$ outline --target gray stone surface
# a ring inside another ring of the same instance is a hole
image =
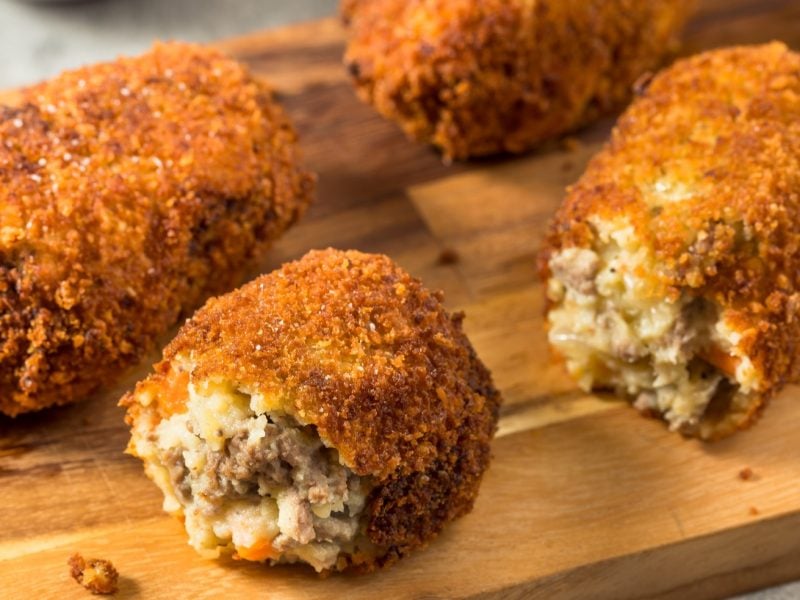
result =
[[[156,39],[182,39],[190,41],[208,41],[291,22],[311,19],[334,14],[337,8],[337,0],[110,0],[45,2],[27,2],[20,0],[0,0],[0,89],[34,82],[53,75],[66,68],[145,50]]]
[[[800,599],[800,582],[796,582],[791,584],[737,597],[731,600],[796,600]]]
[[[117,56],[141,52],[156,39],[181,39],[191,41],[208,41],[293,22],[335,14],[339,0],[114,0],[35,2],[25,2],[21,0],[0,0],[0,88],[8,88],[34,82],[53,75],[64,69]],[[740,597],[749,600],[800,600],[800,582],[787,586]]]

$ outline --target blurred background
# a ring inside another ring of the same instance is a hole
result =
[[[208,41],[293,22],[333,15],[337,12],[338,0],[118,0],[50,1],[0,0],[0,88],[8,88],[37,81],[51,76],[64,69],[99,60],[113,58],[120,54],[138,53],[150,46],[155,39],[181,39],[189,41]]]

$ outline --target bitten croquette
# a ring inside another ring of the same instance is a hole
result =
[[[640,411],[662,416],[674,430],[705,439],[721,438],[753,423],[768,400],[787,383],[800,381],[800,355],[796,350],[800,324],[800,55],[780,43],[715,50],[684,60],[655,77],[620,120],[608,145],[595,157],[578,183],[571,188],[551,227],[542,259],[542,271],[547,282],[549,339],[583,389],[612,388],[631,400]]]
[[[158,44],[146,55],[80,69],[24,90],[19,105],[0,107],[0,412],[11,415],[77,401],[136,362],[170,326],[209,296],[236,286],[245,267],[302,214],[312,195],[314,178],[298,166],[295,132],[265,86],[252,78],[243,66],[211,49],[185,44]]]
[[[410,137],[438,147],[446,158],[458,159],[500,153],[520,153],[580,127],[616,109],[629,99],[633,84],[647,71],[656,68],[677,45],[677,37],[694,4],[693,0],[433,0],[345,0],[341,8],[350,36],[344,60],[361,97],[387,118],[397,121]]]
[[[386,565],[429,542],[450,521],[470,511],[490,457],[490,442],[496,427],[500,397],[462,330],[462,314],[449,315],[442,305],[442,294],[430,292],[385,256],[330,250],[313,252],[208,303],[189,320],[166,349],[153,374],[122,399],[133,434],[128,451],[144,460],[146,473],[164,491],[164,509],[183,518],[192,547],[206,556],[232,554],[236,558],[274,563],[306,562],[319,571],[370,570]]]

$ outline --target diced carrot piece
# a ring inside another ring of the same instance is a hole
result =
[[[249,547],[238,547],[237,550],[238,557],[250,561],[263,561],[269,559],[277,559],[281,554],[272,546],[271,541],[262,540]]]
[[[701,358],[716,368],[724,374],[730,377],[734,377],[737,369],[741,362],[741,358],[730,354],[717,346],[710,346],[698,353]]]
[[[159,408],[161,413],[165,416],[180,413],[186,411],[186,406],[189,396],[188,390],[189,380],[189,373],[184,371],[173,371],[167,381],[168,387],[160,389],[159,398]]]

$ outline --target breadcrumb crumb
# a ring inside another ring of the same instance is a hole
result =
[[[738,475],[742,481],[749,481],[755,479],[756,475],[750,467],[746,467],[741,469]]]
[[[70,568],[70,575],[78,583],[95,595],[107,595],[114,594],[118,589],[118,580],[119,574],[111,562],[105,559],[92,558],[88,560],[78,553],[74,553],[66,562]]]
[[[437,262],[441,266],[457,264],[460,260],[460,256],[456,250],[452,248],[444,248],[439,255]]]

